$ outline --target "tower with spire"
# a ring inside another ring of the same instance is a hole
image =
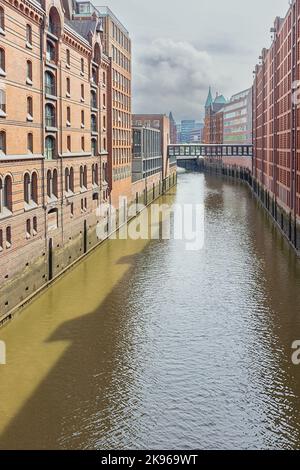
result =
[[[227,102],[224,96],[221,94],[216,93],[215,99],[213,99],[211,85],[209,88],[208,95],[205,104],[205,120],[203,132],[203,143],[212,144],[223,143],[223,114],[222,110]]]

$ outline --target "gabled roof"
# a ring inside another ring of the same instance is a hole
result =
[[[85,39],[89,39],[89,34],[90,32],[94,33],[97,27],[97,31],[101,25],[97,19],[95,18],[91,18],[93,19],[81,20],[83,19],[77,20],[66,20],[66,23],[79,34]]]

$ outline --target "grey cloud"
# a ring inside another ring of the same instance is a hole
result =
[[[144,112],[167,112],[172,109],[177,119],[188,118],[199,118],[202,113],[208,87],[211,83],[215,91],[221,92],[227,97],[251,85],[253,68],[257,61],[263,47],[268,47],[270,43],[270,28],[276,15],[285,15],[288,5],[287,0],[225,0],[150,0],[109,0],[109,6],[130,32],[133,43],[133,110]]]
[[[207,94],[209,83],[218,88],[218,82],[227,81],[221,71],[216,78],[212,57],[205,51],[197,49],[193,44],[182,41],[177,42],[171,39],[160,38],[153,41],[145,47],[140,47],[136,54],[133,79],[134,89],[134,112],[168,112],[171,108],[177,117],[184,118],[194,117],[200,119],[203,114],[203,103]]]

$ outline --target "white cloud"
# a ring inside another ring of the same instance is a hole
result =
[[[222,72],[216,75],[212,57],[205,51],[197,49],[194,45],[188,42],[160,38],[154,40],[149,44],[139,47],[135,57],[133,75],[134,112],[166,112],[173,111],[182,118],[194,117],[200,119],[203,114],[203,103],[207,95],[209,83],[215,87],[221,86],[221,82],[227,79]]]

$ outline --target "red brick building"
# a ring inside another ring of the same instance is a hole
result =
[[[0,317],[50,279],[60,272],[97,242],[96,229],[101,206],[105,207],[109,194],[109,175],[112,171],[109,150],[111,103],[111,60],[103,51],[102,37],[103,33],[102,19],[99,14],[85,20],[77,16],[76,2],[64,0],[19,0],[13,1],[1,0],[0,7],[0,277]]]
[[[213,100],[211,92],[211,88],[209,88],[209,91],[205,106],[205,113],[204,126],[203,130],[202,139],[204,144],[223,144],[223,113],[222,109],[226,103],[226,101],[223,95],[216,95],[215,99]]]
[[[270,207],[274,216],[288,234],[295,245],[299,247],[299,239],[297,242],[297,230],[300,214],[300,111],[298,90],[300,77],[300,0],[294,0],[291,5],[285,18],[276,18],[272,31],[274,36],[270,49],[263,49],[260,59],[260,64],[255,67],[255,78],[253,88],[253,141],[254,145],[253,174],[260,188],[261,196]]]

